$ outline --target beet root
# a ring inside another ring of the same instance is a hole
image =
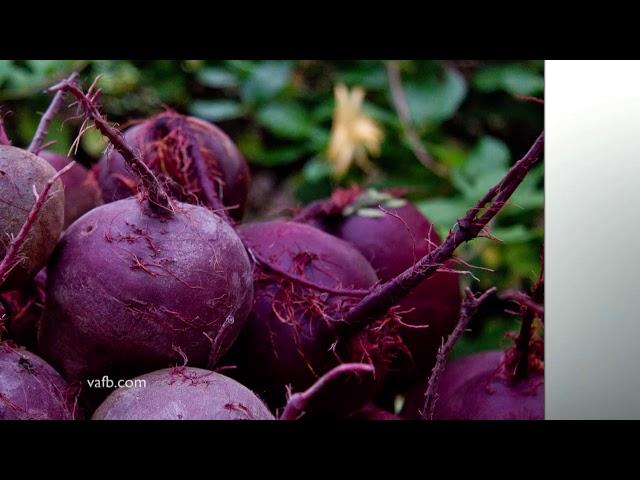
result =
[[[157,371],[140,376],[130,381],[132,386],[119,388],[110,395],[94,413],[92,420],[274,420],[273,416],[261,400],[251,391],[233,379],[214,372],[197,368],[183,367],[176,367]]]
[[[247,253],[235,230],[207,208],[176,202],[175,213],[169,216],[154,213],[134,197],[95,208],[73,223],[63,236],[48,266],[45,313],[39,334],[39,351],[69,380],[96,378],[106,375],[127,378],[156,369],[186,363],[204,367],[211,358],[215,360],[230,347],[246,320],[253,299],[252,270]]]
[[[34,188],[38,192],[42,191],[46,184],[56,173],[55,169],[40,157],[21,149],[0,144],[0,259],[4,257],[9,243],[19,232],[35,202]],[[64,195],[62,182],[58,179],[54,183],[40,212],[20,249],[18,262],[9,275],[7,279],[0,287],[0,291],[7,291],[22,287],[43,267],[54,248],[62,232],[64,219]]]
[[[35,355],[23,349],[5,342],[0,344],[0,420],[33,420],[37,419],[58,420],[71,420],[76,418],[74,391],[50,365]]]
[[[196,118],[167,111],[130,127],[124,134],[125,141],[135,150],[139,151],[144,162],[161,177],[176,198],[184,202],[209,204],[208,195],[217,195],[225,206],[230,208],[229,213],[236,220],[241,220],[247,198],[250,179],[248,165],[235,145],[227,135],[215,125]],[[115,150],[102,157],[97,167],[99,181],[106,202],[122,199],[137,193],[137,179],[127,168],[123,157]],[[190,149],[190,141],[198,145],[198,153]]]
[[[295,222],[272,221],[242,225],[238,230],[242,239],[258,260],[255,275],[255,300],[248,322],[224,362],[238,366],[230,374],[264,398],[273,409],[282,407],[285,402],[286,385],[290,385],[294,391],[303,391],[323,374],[336,365],[345,361],[370,362],[370,358],[365,359],[351,352],[341,355],[342,350],[357,342],[338,337],[335,321],[364,295],[360,291],[369,288],[377,282],[377,277],[372,267],[362,255],[350,245],[313,227]],[[264,263],[276,268],[285,275],[266,267]]]
[[[102,204],[102,193],[93,172],[89,170],[79,163],[75,163],[73,167],[61,177],[64,187],[65,194],[64,211],[64,228],[66,228],[78,218],[88,211]],[[65,167],[71,160],[64,155],[48,151],[41,151],[38,156],[45,159],[58,171]]]
[[[368,259],[382,282],[389,281],[413,265],[418,260],[441,243],[435,228],[415,206],[405,200],[373,191],[350,190],[337,190],[332,199],[333,204],[339,204],[340,208],[327,213],[324,218],[315,217],[308,220],[318,225],[324,230],[353,245]],[[385,388],[390,398],[426,378],[434,362],[438,348],[455,327],[461,306],[459,274],[447,272],[437,272],[418,286],[399,303],[399,311],[403,311],[402,322],[413,327],[400,328],[400,333],[410,355],[399,356],[391,367]]]

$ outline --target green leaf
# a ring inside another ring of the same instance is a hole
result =
[[[304,166],[302,171],[303,177],[306,181],[311,182],[317,182],[328,178],[331,176],[331,172],[329,164],[323,157],[318,156],[309,160]]]
[[[438,233],[445,234],[453,227],[458,218],[462,216],[467,211],[469,204],[467,200],[458,197],[452,198],[436,198],[420,201],[416,203],[417,208],[438,228]]]
[[[422,125],[429,123],[440,123],[452,117],[464,99],[467,91],[467,87],[464,77],[457,71],[450,69],[445,69],[443,78],[438,78],[434,75],[422,80],[411,80],[404,83],[405,94],[412,118],[417,124]]]
[[[260,103],[273,98],[284,89],[289,82],[293,66],[291,61],[265,61],[258,64],[252,71],[247,79],[241,87],[241,96],[245,102],[252,105]]]
[[[505,243],[518,243],[527,242],[532,240],[538,238],[538,233],[534,231],[530,230],[519,224],[507,227],[497,227],[491,230],[491,234],[500,240]]]
[[[242,106],[236,102],[229,100],[197,100],[192,103],[190,110],[191,114],[212,121],[222,121],[237,118],[243,116],[244,112]]]
[[[286,146],[284,147],[278,147],[256,153],[250,160],[251,163],[269,167],[274,166],[292,163],[304,157],[308,150],[305,146]]]
[[[508,168],[511,157],[509,149],[505,143],[498,139],[490,136],[484,136],[478,142],[471,151],[467,160],[464,165],[464,172],[467,177],[471,178],[489,173],[498,172],[502,175]]]
[[[473,79],[473,83],[474,87],[483,92],[491,92],[503,90],[515,95],[532,95],[541,93],[544,89],[544,79],[542,75],[522,65],[516,64],[509,64],[505,65],[494,65],[482,68],[477,71]]]
[[[259,123],[275,135],[281,138],[291,140],[308,139],[313,127],[309,113],[300,104],[292,102],[278,102],[276,103],[270,103],[258,111],[256,118]]]
[[[198,72],[196,76],[199,83],[208,87],[215,88],[233,88],[238,86],[238,79],[234,74],[222,68],[210,67],[206,67]]]

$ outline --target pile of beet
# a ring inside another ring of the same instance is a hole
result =
[[[530,294],[505,295],[505,302],[519,301],[523,327],[506,352],[484,352],[447,364],[447,355],[486,295],[462,297],[455,249],[462,244],[486,233],[485,229],[542,154],[543,134],[500,182],[441,239],[428,219],[400,193],[352,187],[302,208],[294,216],[241,224],[250,184],[249,166],[229,136],[213,124],[172,111],[129,122],[124,134],[107,122],[100,110],[98,88],[81,89],[74,74],[49,90],[56,94],[28,148],[14,147],[0,127],[0,419],[186,419],[237,420],[349,419],[354,420],[543,418],[544,364],[543,358],[541,280]],[[43,148],[48,125],[69,96],[73,99],[80,115],[106,137],[110,146],[92,169]],[[405,406],[397,412],[398,398]]]

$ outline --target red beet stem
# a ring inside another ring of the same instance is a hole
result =
[[[374,375],[374,367],[368,364],[356,363],[344,363],[334,368],[325,374],[308,389],[306,391],[294,394],[290,397],[279,420],[295,420],[301,417],[304,413],[309,403],[315,396],[320,394],[325,387],[339,378],[345,375],[362,373]]]
[[[462,306],[459,320],[454,330],[449,336],[444,344],[439,349],[437,354],[436,361],[431,374],[428,380],[424,406],[422,414],[427,419],[433,419],[434,410],[437,399],[436,391],[442,374],[446,365],[447,358],[457,342],[464,332],[471,319],[477,311],[480,305],[490,296],[496,292],[496,288],[492,287],[476,297],[468,287],[465,291],[465,298]]]
[[[48,108],[43,115],[32,140],[27,150],[37,155],[42,149],[42,143],[48,131],[51,122],[62,106],[64,94],[64,91],[57,91]],[[67,77],[66,82],[73,82],[78,76],[78,72],[73,72]]]
[[[39,213],[47,199],[48,194],[55,181],[72,168],[75,162],[70,163],[51,177],[45,185],[42,191],[38,194],[35,202],[17,236],[12,240],[7,249],[4,257],[0,263],[0,286],[4,283],[9,276],[11,272],[19,262],[18,254],[20,249],[24,243],[31,229],[37,220]]]
[[[527,174],[539,159],[543,149],[544,132],[542,132],[527,153],[517,162],[510,169],[502,180],[488,191],[463,217],[459,218],[456,224],[450,231],[444,242],[402,273],[373,291],[344,316],[344,324],[353,327],[360,327],[383,315],[393,306],[424,280],[430,277],[448,260],[452,257],[455,250],[462,244],[475,238],[481,234],[487,225],[501,209]]]
[[[98,89],[94,93],[91,89],[85,94],[76,83],[65,80],[49,89],[51,91],[63,91],[71,94],[78,100],[86,115],[92,119],[96,127],[111,143],[123,157],[131,169],[140,179],[147,190],[150,206],[157,208],[169,214],[173,213],[170,198],[153,172],[129,146],[118,130],[109,125],[99,111],[97,100],[102,92]]]

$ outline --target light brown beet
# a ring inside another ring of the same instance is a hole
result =
[[[4,257],[7,248],[12,238],[18,234],[36,200],[35,190],[41,192],[48,180],[56,174],[56,170],[43,159],[25,150],[5,145],[0,145],[0,258]],[[7,291],[21,287],[43,267],[58,241],[63,229],[64,219],[64,195],[62,181],[58,179],[53,185],[46,201],[24,243],[19,252],[19,263],[12,271],[5,283],[0,286],[0,291]]]

